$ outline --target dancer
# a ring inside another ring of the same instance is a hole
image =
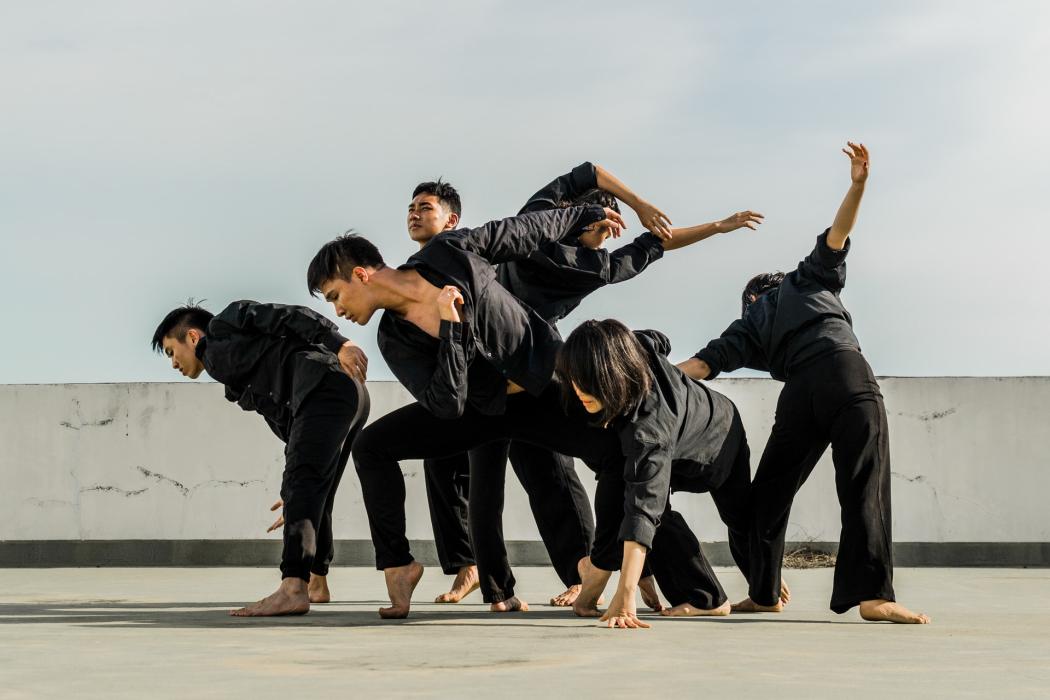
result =
[[[671,342],[657,330],[632,332],[618,320],[586,321],[570,334],[560,352],[556,371],[568,401],[581,403],[597,424],[615,434],[626,458],[622,468],[599,472],[595,499],[597,527],[592,559],[594,571],[586,580],[575,609],[578,615],[598,617],[597,602],[613,570],[621,571],[615,595],[602,618],[610,627],[633,628],[650,626],[636,617],[635,596],[646,555],[662,591],[673,606],[662,613],[673,616],[728,615],[731,607],[697,540],[680,514],[670,509],[670,491],[710,492],[720,515],[729,530],[729,544],[734,560],[746,578],[749,573],[749,539],[751,518],[749,448],[738,411],[728,398],[689,378],[667,360]]]
[[[778,612],[783,608],[778,596],[786,530],[792,500],[827,447],[831,446],[842,518],[842,526],[830,608],[840,614],[858,605],[863,619],[907,623],[929,623],[929,617],[896,604],[893,588],[889,448],[886,415],[881,392],[852,328],[852,319],[839,298],[846,279],[846,254],[869,172],[869,154],[865,145],[849,142],[844,151],[851,163],[851,184],[830,228],[818,237],[813,252],[788,274],[775,273],[756,276],[744,287],[742,317],[680,367],[693,378],[704,379],[745,366],[765,370],[785,383],[778,400],[775,422],[752,483],[755,519],[751,544],[750,597],[733,607],[740,612]]]
[[[281,564],[282,581],[277,591],[255,604],[230,612],[235,616],[269,616],[306,614],[312,602],[326,602],[331,597],[326,578],[333,555],[332,511],[336,492],[356,434],[368,417],[369,399],[363,383],[368,361],[361,349],[339,334],[334,323],[306,307],[239,301],[231,304],[216,316],[192,303],[169,312],[158,326],[152,340],[152,348],[170,358],[173,369],[196,380],[204,371],[226,387],[226,398],[243,409],[260,413],[273,432],[286,444],[282,485],[284,545]]]

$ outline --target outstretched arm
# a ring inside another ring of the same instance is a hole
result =
[[[827,246],[833,250],[842,250],[845,246],[847,240],[855,223],[869,171],[869,154],[865,145],[848,142],[848,147],[841,150],[851,159],[851,185],[839,208],[827,238]]]
[[[663,248],[667,251],[681,248],[704,240],[719,233],[729,232],[744,227],[755,230],[759,224],[763,223],[764,215],[748,210],[733,214],[719,221],[683,228],[671,228],[672,237],[662,241]]]

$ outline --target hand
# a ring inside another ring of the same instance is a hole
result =
[[[268,533],[272,532],[283,526],[285,523],[283,512],[277,519],[266,531]],[[271,512],[283,507],[284,503],[283,499],[278,499],[270,508]]]
[[[672,237],[671,227],[672,223],[666,214],[645,200],[639,200],[637,206],[632,207],[639,219],[643,227],[655,234],[663,240],[670,240]]]
[[[457,323],[461,322],[460,315],[456,306],[457,302],[461,306],[465,303],[459,288],[449,285],[444,287],[438,295],[436,302],[439,314],[442,320]]]
[[[341,347],[338,353],[338,358],[341,368],[351,377],[361,382],[365,382],[368,363],[367,357],[360,347],[356,346],[353,342],[348,340]]]
[[[721,232],[729,232],[744,227],[755,230],[759,224],[763,223],[764,216],[760,213],[748,210],[746,211],[738,212],[718,222],[718,230]]]
[[[595,231],[599,231],[607,228],[609,235],[617,239],[627,226],[621,215],[616,211],[607,207],[604,210],[606,218],[593,224],[590,228]]]
[[[851,181],[858,184],[862,184],[867,180],[869,169],[869,153],[866,147],[862,144],[858,144],[851,142],[847,142],[848,148],[841,149],[851,160]]]
[[[607,628],[636,629],[640,628],[645,629],[652,627],[647,623],[640,620],[637,616],[634,591],[627,592],[619,585],[616,592],[605,613],[601,616],[600,621],[605,622]]]

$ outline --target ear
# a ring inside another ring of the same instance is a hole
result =
[[[456,228],[460,220],[460,215],[452,211],[450,214],[444,230],[452,230]]]
[[[364,284],[368,284],[370,280],[371,274],[369,270],[363,267],[359,266],[352,269],[352,277],[357,279]]]
[[[192,347],[196,346],[202,336],[202,334],[199,330],[194,328],[191,328],[187,330],[186,336],[188,344]]]

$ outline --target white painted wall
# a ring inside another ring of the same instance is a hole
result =
[[[256,415],[245,413],[223,399],[221,386],[211,383],[144,384],[0,385],[0,540],[113,539],[258,539],[273,519],[268,509],[279,491],[283,446]],[[890,378],[882,380],[891,429],[895,541],[1050,542],[1050,522],[1043,504],[1050,489],[1050,377],[1032,378]],[[837,541],[838,517],[830,458],[826,456],[796,499],[788,539]],[[752,447],[754,468],[769,431],[780,383],[762,379],[722,379],[712,383],[740,406]],[[348,468],[334,509],[337,539],[369,538],[357,477]],[[677,494],[674,500],[704,541],[723,541],[726,534],[707,495]],[[431,539],[420,462],[402,464],[407,480],[409,537]],[[538,540],[523,492],[510,471],[504,531],[508,539]],[[409,401],[408,394],[395,382],[370,383],[373,419]],[[581,464],[578,471],[589,490],[594,485],[592,474]]]

